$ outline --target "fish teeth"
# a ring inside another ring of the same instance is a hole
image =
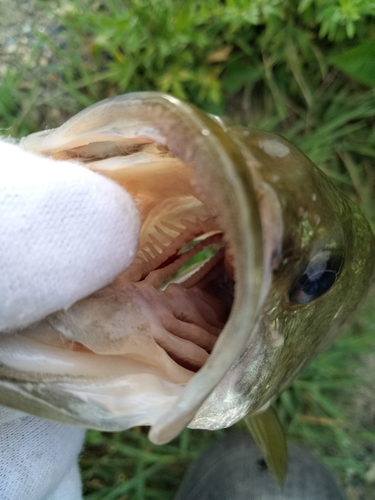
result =
[[[169,235],[158,226],[156,226],[154,227],[158,234],[166,239],[167,239],[171,242],[175,241],[173,237]],[[162,246],[165,248],[167,248],[167,246],[165,245]],[[155,239],[157,238],[155,237],[154,237]],[[160,245],[162,245],[161,242]]]
[[[172,230],[180,234],[184,231],[184,228],[180,228],[177,226],[173,224],[166,221],[162,221],[161,224],[167,228]]]

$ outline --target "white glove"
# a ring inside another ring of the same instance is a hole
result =
[[[65,308],[109,283],[129,265],[135,253],[139,228],[138,214],[130,196],[113,182],[74,163],[52,161],[23,151],[15,144],[0,142],[0,332],[28,325],[59,309]]]
[[[81,482],[77,459],[83,444],[85,431],[86,430],[37,418],[0,406],[0,500],[78,500],[82,499]]]
[[[109,283],[130,264],[135,254],[139,229],[138,213],[129,195],[113,182],[74,163],[60,163],[27,153],[14,144],[0,140],[0,329],[1,335],[11,335],[13,330],[26,326],[57,310],[63,309]],[[44,420],[0,406],[0,499],[5,500],[77,500],[81,498],[81,484],[77,462],[85,430]]]

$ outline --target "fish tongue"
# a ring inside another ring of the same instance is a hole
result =
[[[146,366],[162,366],[165,372],[171,376],[173,380],[181,382],[181,368],[173,362],[154,339],[163,334],[163,328],[157,315],[152,314],[152,310],[148,310],[148,317],[142,314],[142,308],[139,302],[136,309],[131,307],[131,303],[127,302],[125,297],[109,294],[106,298],[93,296],[77,303],[67,310],[53,315],[48,318],[48,323],[66,338],[79,343],[98,355],[109,355],[122,356],[125,363],[127,359],[134,359],[142,361]],[[186,381],[186,376],[182,377]]]
[[[191,294],[178,284],[171,284],[163,291],[157,290],[146,282],[136,283],[122,281],[120,290],[113,285],[75,304],[67,310],[56,313],[48,318],[48,323],[66,338],[85,347],[95,353],[101,355],[114,355],[139,360],[150,366],[156,366],[166,372],[171,381],[180,383],[182,379],[186,382],[188,371],[189,378],[205,363],[217,339],[220,329],[206,321],[202,313],[212,309],[212,316],[215,310],[205,300],[204,295]]]

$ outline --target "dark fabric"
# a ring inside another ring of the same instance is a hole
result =
[[[174,500],[348,500],[329,471],[307,450],[292,445],[288,446],[288,472],[285,487],[281,490],[270,475],[265,464],[250,435],[245,434],[231,434],[222,440],[217,442],[206,450],[200,458],[191,465]]]

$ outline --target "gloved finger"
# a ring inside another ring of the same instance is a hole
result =
[[[81,500],[81,481],[78,468],[78,455],[82,447],[85,430],[80,428],[53,422],[28,415],[0,406],[0,499],[5,500],[58,500]]]
[[[37,156],[22,150],[16,145],[0,140],[0,331],[7,331],[26,326],[57,310],[65,308],[109,283],[131,263],[136,251],[139,229],[139,216],[134,203],[126,191],[111,181],[72,162],[58,162]]]

